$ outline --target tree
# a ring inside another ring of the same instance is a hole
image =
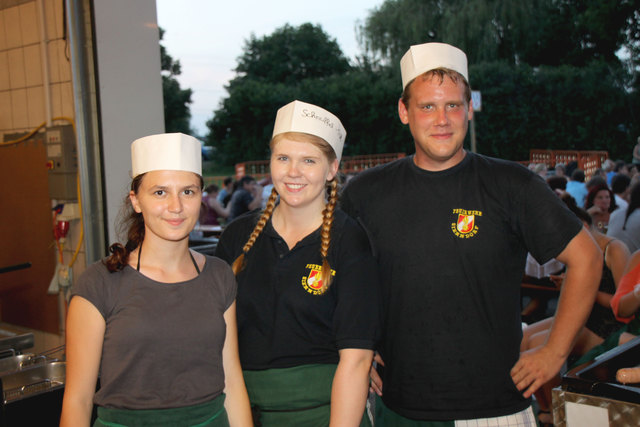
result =
[[[316,83],[320,87],[333,76],[343,75],[351,68],[336,42],[323,31],[321,27],[306,23],[296,28],[286,25],[259,39],[252,35],[245,45],[245,51],[238,61],[237,75],[226,87],[228,94],[207,124],[210,132],[207,138],[207,143],[217,148],[218,155],[224,164],[231,164],[243,161],[263,159],[268,157],[269,150],[268,146],[277,109],[295,99],[314,102],[308,88]],[[322,106],[329,109],[329,105]]]
[[[637,77],[640,48],[640,0],[533,0],[526,2],[514,0],[387,0],[370,14],[358,31],[366,60],[393,68],[410,45],[433,41],[446,42],[462,48],[468,55],[471,87],[483,93],[483,111],[476,115],[479,150],[486,154],[524,161],[530,148],[587,148],[608,150],[613,157],[628,157],[630,144],[640,131],[637,120],[640,102],[637,95],[640,83]],[[620,56],[621,51],[629,53],[626,58]]]
[[[250,40],[245,43],[244,53],[239,59],[236,71],[240,80],[248,79],[276,83],[295,84],[305,79],[323,77],[346,72],[349,68],[349,64],[335,40],[327,35],[320,26],[316,26],[306,23],[294,28],[288,24],[276,30],[270,35],[259,39],[252,34]]]
[[[164,109],[165,131],[168,133],[179,132],[187,134],[193,134],[190,125],[190,121],[191,115],[189,106],[192,102],[191,98],[192,94],[192,89],[182,89],[176,77],[181,74],[181,66],[179,60],[175,60],[166,52],[166,48],[160,43],[163,95]],[[160,40],[163,40],[164,30],[160,28]]]
[[[470,63],[505,61],[516,64],[523,62],[533,66],[542,65],[583,65],[594,59],[612,63],[620,62],[616,54],[620,48],[638,48],[639,36],[640,2],[636,0],[530,0],[525,2],[518,0],[387,0],[370,14],[363,25],[358,28],[361,43],[371,57],[396,62],[409,46],[430,41],[440,41],[455,45],[467,52]]]

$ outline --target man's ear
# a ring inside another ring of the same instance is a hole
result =
[[[408,112],[407,108],[403,101],[401,97],[398,101],[398,111],[399,117],[402,123],[406,125],[409,123]]]

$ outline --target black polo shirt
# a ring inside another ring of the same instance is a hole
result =
[[[336,210],[331,232],[331,240],[328,259],[335,278],[326,293],[320,293],[318,281],[322,261],[320,253],[320,228],[304,238],[291,251],[269,221],[246,257],[246,266],[238,276],[237,312],[240,358],[244,369],[282,368],[314,363],[338,363],[338,350],[348,348],[374,349],[380,332],[380,300],[376,266],[367,236],[360,225],[340,210]],[[216,255],[230,263],[240,254],[261,213],[251,213],[239,218],[228,225],[218,243]]]

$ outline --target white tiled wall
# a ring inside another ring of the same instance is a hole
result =
[[[0,0],[0,143],[5,139],[3,135],[31,131],[46,121],[46,113],[41,44],[41,32],[38,14],[38,5],[37,1]],[[67,45],[63,37],[64,25],[63,6],[64,0],[44,0],[45,26],[47,41],[46,48],[49,66],[49,89],[52,118],[65,116],[71,118],[75,117],[73,97],[71,65],[65,50]],[[79,221],[72,221],[71,228],[64,249],[64,263],[69,265],[81,235],[81,226]],[[86,267],[83,247],[74,265],[74,277],[77,278]],[[60,336],[53,334],[42,334],[53,339],[53,342],[38,342],[41,350],[54,347],[62,342]]]
[[[0,0],[0,141],[4,140],[4,134],[30,131],[46,121],[45,91],[42,65],[41,38],[38,14],[38,5],[36,1],[18,1]],[[74,112],[71,71],[71,65],[65,54],[66,43],[63,37],[63,0],[43,0],[44,5],[50,85],[49,89],[52,117],[64,116],[73,118]]]

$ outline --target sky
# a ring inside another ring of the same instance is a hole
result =
[[[193,92],[191,108],[191,126],[197,136],[204,136],[209,132],[205,124],[213,115],[221,100],[228,95],[224,87],[235,75],[233,70],[237,65],[237,58],[242,55],[245,42],[253,34],[259,38],[269,34],[288,23],[294,27],[307,22],[321,26],[330,37],[336,39],[344,54],[351,59],[361,53],[356,38],[356,25],[364,23],[370,11],[382,4],[384,0],[325,0],[321,2],[294,0],[274,0],[268,1],[240,0],[156,0],[158,25],[166,31],[162,42],[171,58],[180,61],[182,73],[177,78],[182,88],[191,88]]]

